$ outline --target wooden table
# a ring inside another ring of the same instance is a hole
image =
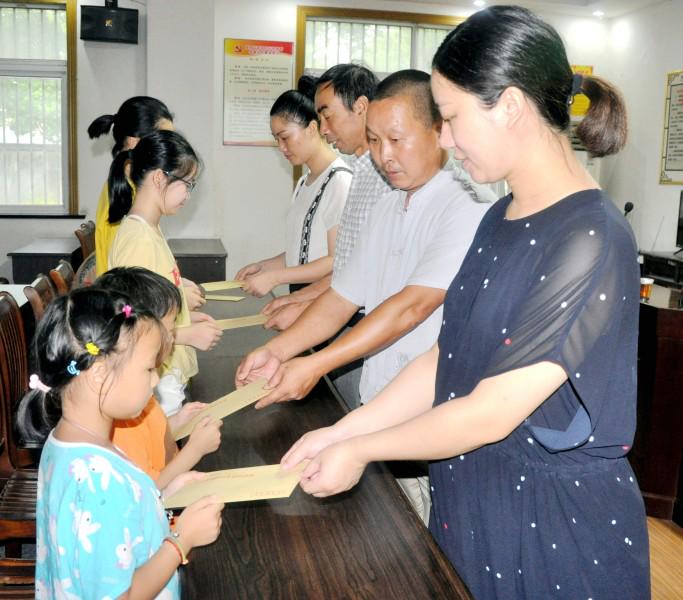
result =
[[[471,599],[467,589],[401,493],[393,478],[383,465],[373,464],[367,470],[360,483],[350,492],[323,500],[306,495],[297,487],[290,499],[241,503],[226,506],[223,517],[223,527],[217,542],[211,546],[194,550],[183,578],[184,598],[275,599],[379,599]],[[200,471],[276,463],[295,440],[308,430],[332,424],[343,415],[343,409],[324,384],[319,384],[304,401],[285,403],[258,411],[249,407],[224,420],[221,448],[200,463]],[[192,383],[193,399],[211,401],[233,389],[234,372],[242,356],[272,335],[259,327],[225,331],[219,346],[210,353],[200,353],[200,373]],[[209,302],[207,311],[220,319],[257,313],[265,301],[249,298],[238,303]]]
[[[39,238],[22,247],[7,253],[12,262],[13,282],[17,283],[30,284],[36,277],[40,273],[48,274],[50,269],[55,268],[58,264],[60,259],[66,260],[72,264],[75,271],[82,261],[82,257],[79,243],[75,236],[68,238]]]

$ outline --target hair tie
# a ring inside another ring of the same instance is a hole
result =
[[[131,314],[133,313],[133,309],[129,304],[125,304],[122,309],[122,313],[124,313],[126,318],[130,318]]]
[[[79,375],[81,371],[77,368],[77,364],[76,360],[72,360],[67,367],[67,371],[70,375],[75,376]]]
[[[94,356],[98,356],[100,352],[100,351],[99,347],[93,342],[89,342],[85,344],[85,348],[88,353]]]
[[[572,79],[572,84],[571,91],[569,96],[568,103],[571,104],[574,98],[577,94],[582,93],[582,87],[584,80],[584,76],[580,73],[574,73]]]
[[[51,388],[43,383],[41,381],[37,374],[32,374],[29,379],[29,388],[35,390],[39,390],[44,393],[50,392]]]

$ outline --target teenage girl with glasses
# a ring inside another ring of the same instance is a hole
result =
[[[198,372],[195,348],[206,351],[212,349],[223,334],[209,315],[189,311],[180,272],[160,227],[160,218],[176,215],[189,199],[199,173],[199,159],[190,145],[180,134],[170,131],[157,131],[141,139],[134,149],[120,153],[113,161],[109,177],[109,187],[112,204],[132,205],[121,225],[110,250],[109,268],[132,266],[144,267],[167,278],[183,292],[183,306],[176,320],[176,334],[173,352],[164,364],[161,381],[157,389],[157,395],[166,413],[170,415],[177,411],[185,396],[185,387],[189,379]],[[132,204],[132,192],[128,179],[134,184],[136,190],[135,203]]]
[[[114,115],[109,114],[100,116],[91,123],[87,130],[90,138],[96,138],[111,132],[114,139],[112,154],[115,159],[119,153],[133,149],[141,138],[155,131],[166,130],[174,130],[173,115],[163,102],[155,98],[147,96],[137,96],[126,99]],[[108,270],[108,257],[110,248],[122,219],[130,211],[131,204],[112,202],[106,182],[101,192],[97,207],[95,236],[96,248],[96,275],[100,275]],[[194,282],[184,279],[185,292],[190,310],[195,310],[205,303],[201,290]],[[134,198],[134,191],[131,202]]]

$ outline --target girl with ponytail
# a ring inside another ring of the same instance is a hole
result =
[[[214,542],[220,530],[222,505],[212,497],[203,498],[187,508],[176,521],[172,534],[158,490],[149,476],[132,464],[124,453],[110,442],[113,420],[136,417],[146,406],[157,377],[157,362],[168,335],[153,316],[133,309],[125,296],[95,288],[85,288],[60,297],[49,306],[33,337],[36,371],[30,378],[32,390],[20,403],[17,426],[25,439],[45,440],[39,468],[36,514],[36,597],[78,597],[82,598],[157,597],[179,598],[177,569],[192,548]],[[168,484],[162,493],[171,494],[202,474],[193,472],[181,475]]]
[[[570,105],[578,91],[587,94],[592,104],[577,133],[592,155],[601,156],[617,152],[626,141],[626,119],[622,96],[606,81],[573,75],[558,32],[525,8],[496,5],[473,14],[446,37],[433,59],[432,92],[444,120],[440,140],[479,184],[506,179],[513,192],[486,212],[469,251],[445,298],[441,334],[434,348],[411,363],[375,399],[329,428],[306,434],[283,459],[286,468],[310,458],[302,479],[303,490],[322,497],[354,486],[369,460],[428,460],[432,502],[429,529],[477,600],[506,600],[516,598],[618,599],[650,597],[647,527],[642,497],[626,456],[633,441],[636,418],[636,365],[639,301],[637,249],[630,225],[574,155],[568,135]]]
[[[289,284],[292,292],[331,274],[337,230],[351,182],[351,171],[324,140],[319,131],[319,120],[313,101],[316,86],[313,78],[304,75],[299,81],[298,89],[285,92],[277,98],[270,111],[271,132],[285,158],[294,166],[305,165],[308,172],[300,178],[295,188],[286,221],[285,251],[275,256],[246,265],[237,272],[236,279],[244,281],[244,291],[259,297],[265,295],[278,285]]]
[[[156,131],[141,139],[134,148],[118,154],[112,163],[108,182],[112,204],[132,206],[132,189],[128,182],[132,182],[136,190],[135,201],[119,228],[110,250],[108,267],[143,267],[168,279],[182,292],[182,308],[175,321],[176,333],[173,351],[164,363],[156,395],[164,411],[169,416],[178,411],[185,396],[185,387],[189,379],[198,372],[195,349],[208,350],[214,347],[223,333],[208,314],[189,310],[185,286],[174,257],[160,228],[161,216],[173,216],[184,206],[196,184],[200,168],[199,159],[192,147],[181,135],[172,131]]]
[[[173,130],[173,116],[162,101],[147,96],[138,96],[127,99],[121,106],[116,114],[103,115],[94,120],[88,128],[88,134],[91,139],[112,133],[114,140],[112,154],[115,159],[121,152],[134,148],[140,138],[156,130]],[[105,184],[100,195],[97,208],[95,237],[96,245],[96,272],[98,276],[108,270],[107,262],[109,249],[114,238],[120,221],[130,208],[130,204],[126,205],[118,204],[112,205],[107,185]]]

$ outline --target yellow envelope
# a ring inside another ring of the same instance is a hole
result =
[[[211,292],[216,291],[234,289],[243,287],[243,282],[235,280],[228,280],[226,281],[222,281],[208,282],[200,284],[203,289],[207,292]]]
[[[203,297],[207,300],[216,301],[226,301],[237,302],[245,299],[245,296],[224,295],[208,294]]]
[[[217,419],[221,419],[255,402],[268,394],[270,390],[264,390],[263,388],[266,383],[266,379],[259,379],[224,396],[211,403],[188,422],[184,425],[173,432],[174,439],[179,440],[189,435],[194,429],[197,423],[206,417],[210,416]]]
[[[299,482],[305,463],[301,464],[289,471],[284,472],[279,464],[225,470],[209,472],[206,478],[188,483],[169,498],[164,499],[165,508],[178,508],[187,506],[207,495],[216,495],[221,502],[237,502],[289,497]]]
[[[216,320],[216,324],[223,330],[233,329],[258,325],[265,323],[268,319],[267,315],[259,314],[248,316]]]

